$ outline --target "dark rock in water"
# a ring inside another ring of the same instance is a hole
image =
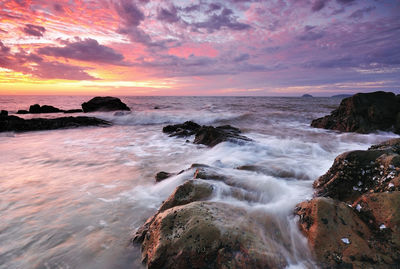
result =
[[[303,94],[302,97],[305,98],[312,98],[313,96],[309,94]]]
[[[170,125],[163,127],[163,132],[170,134],[170,136],[186,137],[187,136],[195,135],[194,144],[202,144],[213,147],[219,143],[226,141],[238,140],[245,141],[251,141],[250,139],[244,136],[240,135],[241,131],[238,129],[229,125],[220,126],[216,127],[210,126],[201,126],[191,121],[188,121],[182,124]]]
[[[388,131],[393,131],[400,134],[400,102],[394,93],[379,91],[381,92],[365,93],[359,93],[351,97],[342,100],[339,108],[331,112],[331,114],[322,118],[313,120],[311,124],[312,127],[329,129],[347,132],[369,133],[377,130]]]
[[[181,124],[172,125],[168,125],[163,128],[163,132],[166,133],[168,133],[170,137],[175,136],[182,137],[194,135],[201,127],[200,125],[191,121],[186,121],[185,123]]]
[[[329,171],[314,182],[315,196],[327,196],[325,197],[317,197],[309,201],[300,203],[294,212],[300,217],[300,229],[308,239],[310,245],[318,264],[322,268],[394,268],[400,261],[400,203],[400,139],[393,139],[383,143],[375,145],[364,151],[353,151],[341,154],[335,160]]]
[[[17,114],[29,114],[30,112],[26,110],[19,110],[18,109]]]
[[[31,105],[29,109],[29,113],[35,114],[44,113],[58,113],[63,112],[63,111],[55,107],[47,105],[40,106],[39,104],[34,104],[36,105]]]
[[[155,106],[154,109],[160,109],[160,107],[159,106]]]
[[[381,144],[373,146],[369,149],[365,151],[360,150],[343,153],[337,157],[329,171],[314,182],[314,186],[317,196],[326,196],[343,201],[351,202],[360,197],[362,194],[372,192],[381,192],[391,190],[400,190],[400,139],[393,139]]]
[[[160,172],[158,172],[155,177],[156,182],[159,182],[172,176],[176,174],[172,173],[170,173],[162,171]]]
[[[67,113],[81,113],[84,111],[81,109],[71,109],[69,110],[65,110],[62,112]]]
[[[195,144],[203,144],[212,147],[222,142],[227,141],[238,140],[247,141],[251,141],[250,139],[244,136],[240,135],[241,131],[238,129],[229,125],[216,127],[208,126],[202,126],[196,133],[194,141]]]
[[[1,110],[0,115],[2,117],[8,116],[8,111],[4,110]]]
[[[118,98],[114,97],[94,97],[89,101],[82,104],[82,108],[84,112],[105,111],[110,111],[123,110],[130,111],[130,108]]]
[[[92,117],[64,117],[52,119],[37,118],[25,120],[16,116],[7,116],[0,118],[0,132],[12,131],[21,132],[27,131],[48,130],[70,128],[74,128],[86,126],[107,126],[111,125],[109,122],[99,119]]]

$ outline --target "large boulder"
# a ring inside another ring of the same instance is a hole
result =
[[[55,107],[47,105],[40,106],[39,104],[33,104],[35,105],[31,105],[29,109],[29,113],[33,114],[48,113],[59,113],[64,111]]]
[[[365,193],[400,190],[400,139],[393,139],[381,144],[373,146],[369,149],[365,151],[360,150],[343,153],[337,157],[329,171],[314,182],[314,186],[317,196],[325,196],[344,201],[351,202],[358,198]]]
[[[315,198],[299,204],[294,212],[300,217],[299,225],[301,230],[309,240],[309,244],[320,267],[325,268],[393,268],[400,263],[400,201],[400,139],[394,139],[375,145],[364,151],[353,151],[345,153],[337,157],[329,171],[314,182]]]
[[[110,111],[123,110],[130,111],[130,108],[118,98],[114,97],[111,97],[107,96],[109,97],[95,97],[90,100],[89,101],[82,104],[82,108],[84,112],[105,111]]]
[[[390,92],[380,92],[366,93],[358,93],[351,97],[342,100],[339,107],[327,116],[313,120],[311,124],[312,127],[329,129],[347,132],[368,133],[379,130],[388,131],[393,131],[396,133],[400,133],[400,97]]]
[[[400,193],[396,192],[391,194],[385,193],[368,195],[364,198],[370,201],[375,201],[370,206],[381,210],[373,210],[373,212],[379,215],[379,220],[375,219],[374,222],[367,222],[361,217],[359,212],[343,202],[329,198],[319,197],[307,202],[299,204],[295,212],[300,218],[299,224],[302,231],[306,236],[313,251],[318,265],[323,268],[390,268],[400,262],[399,225],[400,226],[398,208],[400,200]],[[387,226],[382,226],[385,222]],[[379,199],[375,198],[379,195]]]
[[[222,142],[229,141],[250,141],[252,140],[242,135],[241,136],[241,131],[237,128],[227,125],[215,127],[205,125],[201,126],[191,121],[188,121],[182,124],[168,125],[163,128],[163,132],[167,133],[171,136],[185,137],[195,135],[193,143],[206,145],[212,147]]]
[[[41,118],[25,119],[15,116],[4,116],[0,118],[0,132],[16,131],[17,132],[47,130],[73,128],[88,126],[108,126],[112,123],[96,118],[92,117],[65,117],[50,119]]]

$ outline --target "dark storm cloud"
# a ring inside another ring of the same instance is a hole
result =
[[[222,28],[228,28],[228,29],[237,31],[246,30],[250,28],[250,25],[243,23],[237,21],[237,17],[236,17],[231,9],[227,8],[223,8],[223,10],[218,14],[213,14],[206,19],[205,21],[191,24],[194,28],[199,29],[204,29],[211,33]]]
[[[160,9],[158,13],[157,18],[158,20],[163,21],[170,23],[178,22],[180,19],[177,13],[178,12],[176,8],[174,6],[169,9],[161,8]]]
[[[24,28],[22,29],[25,34],[38,37],[42,37],[46,30],[44,27],[30,24],[26,24]]]
[[[89,39],[79,40],[75,42],[67,42],[65,46],[61,47],[47,46],[39,49],[38,52],[39,54],[57,57],[61,57],[69,59],[73,59],[82,61],[93,62],[105,63],[117,65],[128,65],[124,60],[124,56],[113,49],[109,47],[99,44],[96,40],[88,38]]]

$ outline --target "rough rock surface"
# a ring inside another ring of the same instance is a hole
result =
[[[155,176],[156,183],[157,182],[159,182],[170,177],[174,175],[173,173],[170,173],[162,171],[160,172],[158,172]]]
[[[142,261],[150,268],[172,268],[176,269],[191,268],[283,268],[287,267],[287,261],[282,252],[282,242],[290,246],[290,241],[286,234],[280,232],[279,224],[263,210],[251,212],[240,207],[216,201],[206,201],[213,197],[214,185],[215,180],[227,182],[229,178],[217,173],[213,167],[195,163],[190,169],[197,169],[194,173],[194,179],[190,180],[179,186],[162,205],[156,214],[148,219],[135,235],[132,241],[142,244]]]
[[[342,100],[339,107],[327,116],[313,120],[311,124],[312,127],[322,128],[336,130],[346,132],[368,133],[379,130],[388,131],[392,131],[396,133],[400,133],[400,97],[390,92],[381,92],[365,93],[358,93],[351,97]]]
[[[212,147],[222,142],[227,141],[251,141],[250,139],[242,135],[240,135],[241,131],[237,128],[227,125],[215,127],[211,126],[201,126],[191,121],[188,121],[182,124],[168,125],[163,128],[163,132],[167,133],[171,136],[185,137],[195,135],[194,144],[203,144]]]
[[[4,110],[1,110],[0,115],[0,117],[3,117],[8,116],[8,111]]]
[[[107,96],[109,97],[95,97],[90,100],[89,101],[82,104],[82,108],[84,112],[105,111],[110,111],[123,110],[130,111],[130,108],[118,98],[114,97],[111,97]]]
[[[300,218],[300,228],[309,240],[309,244],[319,265],[323,268],[393,268],[400,263],[400,167],[400,139],[392,139],[363,151],[354,151],[345,153],[337,157],[329,171],[314,182],[316,199],[298,204],[295,212]]]
[[[352,202],[364,193],[400,190],[400,139],[392,139],[381,144],[373,146],[369,149],[365,151],[354,151],[343,153],[337,157],[329,171],[314,182],[314,186],[317,196],[326,196],[343,201]]]
[[[19,117],[15,116],[0,116],[0,132],[12,131],[21,132],[27,131],[48,130],[70,128],[74,128],[86,126],[107,126],[111,125],[109,122],[99,119],[92,117],[64,117],[52,119],[37,118],[29,119],[23,119]]]
[[[31,105],[29,109],[29,113],[33,114],[48,113],[59,113],[64,111],[55,107],[47,105],[40,106],[39,104],[33,104],[35,105]]]

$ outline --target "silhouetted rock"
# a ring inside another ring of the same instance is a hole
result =
[[[347,98],[352,96],[352,94],[337,94],[339,95],[334,95],[330,97],[333,98],[337,98],[342,99]]]
[[[400,202],[400,139],[392,139],[380,144],[375,145],[364,151],[354,151],[343,153],[337,157],[329,171],[314,182],[316,198],[298,205],[295,212],[300,218],[300,228],[308,239],[311,248],[316,258],[318,266],[322,268],[392,268],[400,262]]]
[[[105,111],[110,111],[123,110],[130,111],[130,108],[125,104],[118,98],[114,97],[94,97],[89,101],[82,104],[82,108],[84,112]]]
[[[196,133],[194,141],[195,144],[203,144],[212,147],[222,142],[227,141],[232,141],[236,140],[243,141],[250,141],[252,140],[244,136],[240,135],[241,131],[238,129],[229,125],[225,125],[223,126],[214,127],[210,126],[202,126]]]
[[[174,136],[183,137],[194,135],[201,127],[200,125],[191,121],[186,121],[186,122],[182,124],[168,125],[163,128],[163,133],[168,133],[170,137]]]
[[[172,173],[170,173],[162,171],[160,172],[158,172],[155,177],[156,182],[159,182],[172,176],[176,174]]]
[[[33,114],[48,113],[58,113],[63,112],[63,111],[55,107],[47,105],[40,106],[39,104],[34,104],[36,105],[31,105],[29,109],[29,113]]]
[[[400,134],[400,97],[396,97],[393,93],[379,91],[381,92],[365,93],[358,93],[351,97],[343,99],[338,109],[334,110],[330,115],[312,121],[311,126],[313,127],[329,129],[347,132],[369,133],[377,130],[388,131],[393,131]]]
[[[303,94],[302,97],[305,98],[312,98],[313,96],[309,94]]]
[[[210,126],[201,126],[191,121],[188,121],[182,124],[170,125],[163,127],[163,132],[170,134],[170,136],[186,137],[187,136],[195,135],[194,144],[203,144],[212,147],[222,142],[227,141],[241,140],[242,141],[250,141],[252,140],[244,136],[240,135],[241,131],[238,129],[229,125],[220,126],[216,127]]]
[[[19,110],[18,109],[17,114],[29,114],[29,111],[25,110]]]
[[[29,119],[23,119],[16,116],[8,116],[0,118],[0,132],[12,131],[21,132],[27,131],[48,130],[70,128],[74,128],[86,126],[107,126],[111,125],[109,122],[99,119],[92,117],[64,117],[52,119],[37,118]]]
[[[81,109],[71,109],[69,110],[65,110],[62,112],[67,113],[81,113],[84,111]]]
[[[8,111],[4,110],[1,110],[0,115],[1,117],[5,117],[8,116]]]

